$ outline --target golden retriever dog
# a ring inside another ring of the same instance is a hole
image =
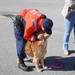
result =
[[[47,66],[45,66],[44,59],[45,55],[47,51],[46,49],[47,47],[47,38],[50,36],[48,34],[44,33],[43,32],[44,38],[44,39],[38,41],[32,42],[28,41],[25,45],[24,48],[24,52],[28,55],[32,57],[33,57],[33,63],[34,63],[36,68],[38,72],[41,72],[42,71],[39,66],[39,62],[40,62],[43,68],[43,69],[47,69]]]

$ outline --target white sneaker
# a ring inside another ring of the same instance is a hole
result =
[[[66,55],[70,55],[69,54],[68,50],[64,50],[64,54]]]

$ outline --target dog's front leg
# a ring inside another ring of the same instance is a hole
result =
[[[45,66],[44,61],[44,57],[42,57],[40,61],[41,61],[41,66],[42,64],[43,69],[47,69],[47,66]]]
[[[39,59],[35,57],[33,57],[33,63],[34,63],[36,68],[38,72],[41,72],[42,71],[39,66]]]

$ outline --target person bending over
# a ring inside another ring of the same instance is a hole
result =
[[[31,41],[32,42],[43,39],[43,35],[41,34],[37,35],[37,33],[40,33],[38,32],[43,31],[47,33],[49,37],[52,33],[52,29],[51,29],[53,25],[53,21],[50,19],[46,17],[47,16],[43,14],[36,9],[30,8],[22,10],[21,11],[17,13],[19,14],[17,14],[13,23],[14,23],[14,33],[16,40],[16,45],[18,60],[18,67],[23,70],[26,71],[27,71],[31,68],[27,66],[24,62],[24,58],[26,58],[26,55],[24,51],[22,50],[24,50],[24,46],[27,41]]]

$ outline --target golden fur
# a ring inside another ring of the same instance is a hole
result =
[[[47,69],[47,68],[44,63],[44,58],[47,51],[46,52],[47,44],[47,38],[50,36],[48,34],[44,33],[44,39],[43,39],[39,41],[32,42],[28,41],[25,45],[24,50],[26,54],[32,57],[33,57],[33,61],[38,72],[42,71],[41,70],[39,67],[39,61],[40,61],[43,68],[46,69]]]

